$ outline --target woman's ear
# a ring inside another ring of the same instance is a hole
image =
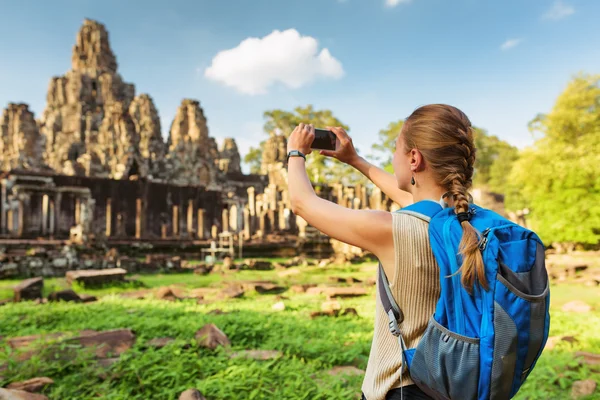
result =
[[[415,172],[419,172],[423,170],[424,168],[424,161],[423,157],[421,153],[418,149],[412,149],[410,153],[410,160],[411,170]]]

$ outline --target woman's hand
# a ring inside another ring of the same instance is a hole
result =
[[[313,125],[300,123],[293,131],[288,139],[287,144],[287,149],[288,153],[293,150],[297,150],[301,152],[305,155],[311,154],[311,146],[315,137],[315,133]]]
[[[321,149],[320,154],[338,159],[338,160],[347,164],[352,165],[359,157],[353,144],[352,140],[342,127],[326,127],[335,134],[338,140],[336,142],[336,151],[322,150]]]

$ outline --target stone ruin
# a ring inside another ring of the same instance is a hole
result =
[[[117,60],[111,48],[107,29],[100,22],[85,20],[76,38],[70,71],[50,80],[45,109],[37,122],[26,104],[11,104],[3,111],[0,130],[0,251],[9,254],[14,247],[17,254],[32,246],[50,246],[50,253],[69,243],[99,247],[103,253],[110,247],[142,248],[139,243],[168,252],[185,244],[196,253],[224,235],[234,235],[236,246],[242,240],[245,252],[255,255],[297,255],[298,251],[328,256],[336,249],[349,254],[361,252],[336,244],[332,247],[329,240],[292,213],[287,190],[286,137],[272,133],[265,144],[260,174],[242,174],[241,158],[234,138],[226,138],[220,147],[210,135],[206,115],[197,100],[183,99],[171,124],[167,141],[163,141],[159,116],[150,94],[136,94],[135,85],[126,82],[119,73]],[[364,186],[348,187],[334,185],[315,185],[316,192],[322,197],[352,208],[391,209],[393,203],[376,188],[371,190]]]

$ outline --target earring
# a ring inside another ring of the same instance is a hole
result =
[[[414,185],[416,184],[414,176],[414,174],[411,179],[411,185],[415,186]]]

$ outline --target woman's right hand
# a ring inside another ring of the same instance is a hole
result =
[[[352,140],[342,127],[326,127],[335,134],[338,140],[336,142],[336,151],[325,150],[321,150],[320,154],[338,159],[338,160],[347,164],[352,165],[359,157],[353,144]]]

